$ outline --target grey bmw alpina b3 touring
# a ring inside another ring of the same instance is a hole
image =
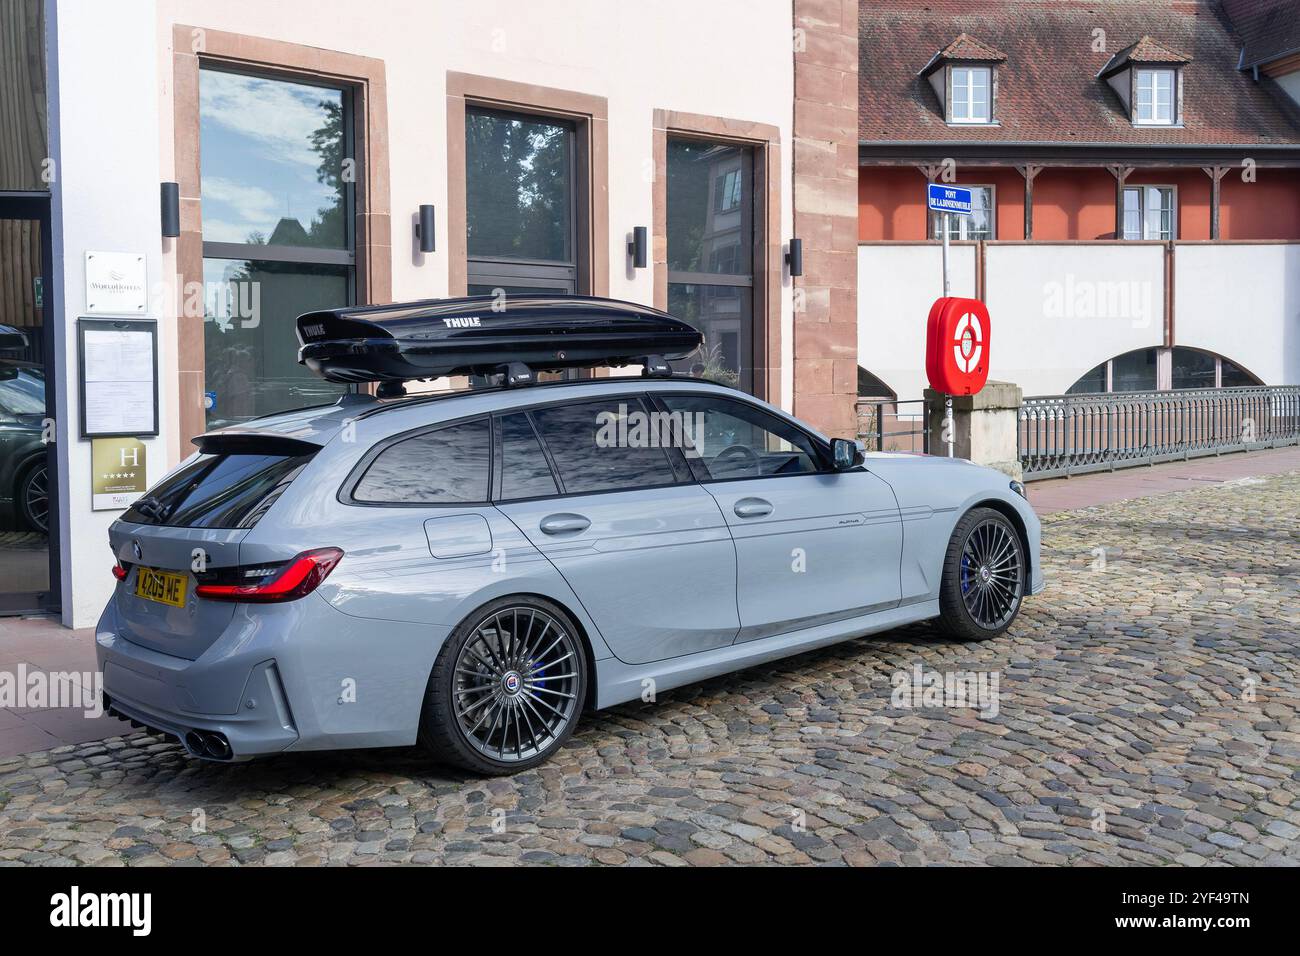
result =
[[[827,439],[776,408],[719,384],[673,375],[662,355],[689,350],[699,333],[651,308],[602,300],[529,300],[511,306],[509,324],[472,298],[310,314],[299,319],[300,360],[333,381],[380,382],[379,396],[349,395],[334,405],[291,411],[199,437],[198,450],[113,524],[110,535],[118,583],[97,627],[97,650],[111,712],[176,737],[197,757],[225,761],[291,751],[421,744],[435,757],[489,775],[535,766],[565,743],[582,713],[843,640],[930,618],[952,639],[980,641],[1008,628],[1026,595],[1042,589],[1038,522],[1016,481],[961,460],[861,452],[855,442]],[[401,397],[402,381],[454,372],[498,376],[501,383],[438,396]],[[535,383],[532,372],[594,364],[639,363],[644,376]]]

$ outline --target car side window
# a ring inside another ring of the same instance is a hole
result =
[[[606,399],[535,409],[531,414],[559,472],[564,492],[569,494],[640,488],[673,484],[676,476],[663,447],[649,437],[651,420],[641,399],[625,398]]]
[[[400,440],[385,448],[375,457],[353,490],[352,498],[359,502],[393,504],[434,504],[487,502],[488,498],[491,454],[491,437],[489,421],[485,418],[442,427]]]
[[[501,478],[500,499],[505,500],[558,495],[558,488],[540,443],[526,413],[520,412],[504,415],[498,420],[501,434]]]
[[[681,429],[688,439],[687,458],[700,464],[711,480],[767,477],[816,472],[820,470],[821,456],[808,436],[787,422],[747,403],[710,396],[664,395],[661,399],[667,409],[681,418]]]

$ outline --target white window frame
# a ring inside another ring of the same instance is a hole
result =
[[[997,221],[996,186],[991,184],[958,184],[963,188],[973,191],[986,190],[988,199],[987,209],[989,214],[989,235],[985,237],[973,237],[969,235],[971,217],[955,215],[950,216],[950,226],[954,227],[949,236],[950,241],[973,241],[979,238],[994,240],[997,236]],[[933,238],[942,239],[943,213],[935,213],[933,218],[934,222]]]
[[[1156,126],[1171,126],[1178,124],[1178,95],[1179,79],[1178,70],[1171,68],[1135,68],[1133,75],[1133,125]],[[1169,80],[1168,116],[1160,115],[1158,98],[1157,94],[1159,89],[1158,80],[1162,76],[1167,76]],[[1144,79],[1150,79],[1150,114],[1143,117],[1139,93],[1142,92]]]
[[[1138,206],[1140,235],[1133,237],[1128,234],[1126,227],[1122,238],[1128,241],[1140,240],[1153,241],[1168,241],[1177,240],[1179,233],[1179,207],[1177,186],[1169,184],[1133,184],[1123,186],[1124,197],[1131,191],[1138,192],[1140,199]],[[1170,194],[1171,234],[1167,236],[1147,237],[1147,190],[1165,190]],[[1125,207],[1121,205],[1121,222],[1125,217]]]
[[[961,125],[990,125],[993,121],[993,99],[994,69],[989,66],[949,66],[949,99],[948,106],[949,122]],[[985,77],[985,96],[984,105],[987,112],[983,115],[975,115],[972,111],[974,100],[973,95],[975,88],[973,80],[977,73],[982,73]],[[959,86],[958,79],[960,74],[964,74],[965,80],[963,85],[966,96],[966,107],[965,114],[959,116],[956,110],[956,98],[955,93]]]

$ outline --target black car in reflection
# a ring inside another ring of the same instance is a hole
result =
[[[48,476],[43,432],[46,406],[44,371],[39,365],[0,357],[0,530],[32,530],[45,533],[48,529]]]

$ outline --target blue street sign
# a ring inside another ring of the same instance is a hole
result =
[[[930,210],[958,215],[972,215],[972,193],[970,189],[938,183],[929,183],[927,191],[927,205]]]

